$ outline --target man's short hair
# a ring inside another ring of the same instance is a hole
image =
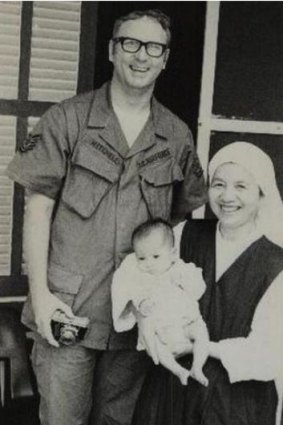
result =
[[[122,24],[130,20],[135,20],[140,19],[144,17],[147,17],[158,22],[166,33],[167,37],[167,45],[169,45],[171,40],[171,21],[168,16],[158,9],[149,9],[142,11],[133,11],[128,14],[117,19],[114,24],[113,31],[113,38],[115,38]]]
[[[175,242],[174,234],[173,229],[170,223],[163,219],[158,217],[158,218],[151,219],[141,224],[133,231],[131,241],[133,249],[134,247],[134,243],[150,235],[154,230],[158,230],[162,232],[166,241],[173,247]]]

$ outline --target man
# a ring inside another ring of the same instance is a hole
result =
[[[150,358],[135,351],[136,337],[134,333],[115,334],[112,327],[110,289],[113,272],[131,249],[130,242],[131,233],[136,226],[151,217],[158,216],[176,222],[204,202],[205,192],[202,171],[193,147],[191,134],[186,125],[154,99],[152,95],[156,80],[166,65],[169,56],[170,28],[168,17],[157,11],[133,12],[116,22],[112,39],[109,44],[109,58],[114,67],[112,80],[97,91],[78,96],[54,106],[45,114],[8,167],[8,175],[28,190],[24,229],[24,245],[29,277],[30,295],[23,311],[23,322],[35,331],[36,337],[33,353],[33,363],[41,396],[40,417],[42,425],[70,425],[86,424],[91,407],[93,380],[95,392],[93,421],[98,424],[130,424],[136,399]],[[55,310],[62,310],[68,317],[81,316],[91,319],[89,328],[83,342],[70,346],[59,345],[52,335],[50,323]]]

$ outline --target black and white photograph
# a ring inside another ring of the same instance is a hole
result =
[[[283,425],[283,1],[9,1],[0,1],[0,425]]]

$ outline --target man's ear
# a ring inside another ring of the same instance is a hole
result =
[[[109,59],[110,62],[113,62],[114,48],[115,48],[113,40],[110,40],[109,43],[108,47]]]
[[[168,47],[165,51],[163,59],[164,61],[163,65],[163,69],[165,69],[167,64],[167,62],[169,58],[170,53],[170,49]]]

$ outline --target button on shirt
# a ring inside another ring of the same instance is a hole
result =
[[[136,341],[127,334],[117,335],[112,328],[110,289],[113,273],[123,259],[131,251],[130,238],[135,227],[149,218],[158,216],[178,223],[187,214],[204,203],[206,196],[202,171],[194,150],[190,131],[186,125],[153,98],[150,116],[144,128],[133,145],[129,148],[109,100],[109,85],[105,84],[97,91],[78,96],[54,106],[47,111],[34,129],[30,137],[34,143],[24,145],[16,154],[6,172],[11,178],[27,188],[56,200],[54,217],[51,230],[48,273],[48,286],[53,293],[71,306],[76,315],[88,317],[92,323],[83,342],[85,346],[101,349],[134,347]],[[24,308],[23,320],[30,328],[35,328],[29,299]]]

